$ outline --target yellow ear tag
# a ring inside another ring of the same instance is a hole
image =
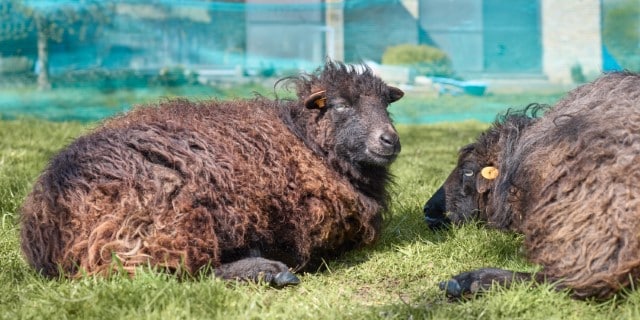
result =
[[[326,103],[326,97],[322,97],[324,98],[317,99],[315,102],[315,104],[316,104],[318,108],[324,108]]]
[[[497,178],[499,174],[499,170],[496,168],[492,166],[487,166],[489,167],[484,167],[481,171],[481,176],[486,179],[489,180],[493,180]]]

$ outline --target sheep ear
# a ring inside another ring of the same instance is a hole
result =
[[[404,96],[404,92],[400,89],[396,87],[389,86],[389,99],[390,99],[389,103],[392,103],[399,100],[400,99]]]
[[[491,189],[492,183],[493,185],[493,180],[488,180],[481,177],[478,177],[476,181],[476,191],[480,194],[482,194],[486,192]]]
[[[321,109],[325,107],[326,105],[326,90],[322,90],[311,94],[310,96],[305,99],[304,104],[306,108],[311,109]]]

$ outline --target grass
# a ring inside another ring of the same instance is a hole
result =
[[[421,207],[443,181],[454,164],[458,148],[471,141],[487,125],[479,122],[467,122],[431,125],[398,125],[404,149],[393,168],[396,177],[391,208],[387,214],[382,239],[373,247],[353,252],[336,261],[327,262],[328,270],[320,273],[300,275],[301,285],[277,290],[258,284],[226,283],[207,275],[181,281],[166,275],[143,271],[134,279],[115,276],[111,278],[86,278],[78,280],[50,280],[39,277],[25,263],[20,255],[16,211],[47,159],[72,139],[89,129],[91,124],[23,120],[0,121],[0,212],[2,218],[0,240],[0,319],[379,319],[636,319],[640,317],[640,293],[633,293],[602,303],[571,300],[566,293],[553,291],[548,285],[536,286],[522,284],[508,290],[499,288],[477,299],[451,301],[438,290],[438,283],[453,274],[477,267],[490,266],[509,268],[522,271],[533,271],[538,267],[527,263],[521,251],[522,236],[490,230],[475,224],[437,232],[428,230],[422,220]]]
[[[273,90],[260,83],[246,83],[244,84],[219,86],[215,87],[200,85],[186,85],[173,87],[165,86],[153,86],[137,88],[121,88],[110,90],[101,89],[96,87],[65,87],[47,91],[37,91],[36,87],[12,88],[0,88],[0,119],[15,119],[27,115],[33,117],[56,121],[74,121],[89,122],[126,111],[133,105],[156,101],[163,98],[182,97],[188,97],[196,99],[203,99],[215,97],[225,98],[250,97],[257,93],[272,95]]]
[[[436,97],[412,92],[408,92],[405,97],[393,104],[389,109],[397,123],[408,124],[426,124],[446,122],[457,122],[471,120],[476,120],[489,123],[493,121],[496,114],[510,108],[521,108],[530,102],[546,104],[554,104],[560,97],[562,93],[528,93],[506,94],[489,94],[482,96],[475,96],[465,95],[457,96],[445,95]]]
[[[178,97],[188,97],[196,99],[203,99],[215,97],[223,99],[252,97],[256,92],[273,98],[273,81],[265,81],[231,85],[204,86],[200,85],[187,85],[174,87],[160,86],[153,86],[138,88],[120,88],[116,90],[107,90],[94,87],[67,87],[41,92],[32,87],[16,88],[0,88],[0,119],[15,119],[25,115],[55,121],[74,121],[89,122],[126,111],[133,105],[156,101],[163,98]],[[442,122],[456,122],[473,119],[485,122],[493,121],[495,114],[511,107],[522,107],[525,102],[554,103],[561,94],[543,94],[529,93],[507,94],[489,94],[482,96],[473,96],[465,95],[457,96],[445,95],[437,97],[432,94],[416,91],[408,91],[405,97],[393,104],[389,109],[397,123],[406,124],[420,124]],[[278,89],[278,96],[291,96],[293,93]]]

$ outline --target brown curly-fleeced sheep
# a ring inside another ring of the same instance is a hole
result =
[[[387,112],[388,105],[404,96],[402,90],[387,85],[368,69],[328,61],[321,70],[285,80],[296,87],[298,99],[269,99],[260,96],[246,100],[194,102],[182,99],[165,101],[155,106],[144,106],[109,120],[87,135],[80,137],[54,157],[36,182],[21,208],[21,246],[28,263],[44,275],[76,277],[85,274],[106,274],[118,268],[134,273],[137,266],[148,265],[173,272],[192,274],[210,266],[221,278],[264,279],[278,285],[296,283],[298,279],[286,270],[314,270],[322,260],[337,256],[348,250],[371,244],[378,238],[381,226],[381,215],[388,202],[389,166],[400,152],[400,141]]]
[[[542,270],[534,274],[487,268],[463,273],[440,285],[452,296],[488,289],[493,281],[507,286],[514,280],[548,281],[560,288],[569,288],[575,297],[605,299],[636,283],[640,275],[640,150],[640,75],[627,72],[606,74],[593,82],[576,88],[539,118],[527,116],[526,112],[509,114],[480,136],[476,142],[462,149],[457,166],[440,189],[425,205],[426,220],[433,227],[452,222],[459,223],[476,216],[494,227],[523,233],[525,250],[530,261],[542,266]]]

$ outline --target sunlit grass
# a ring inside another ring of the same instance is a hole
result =
[[[440,185],[454,165],[458,148],[470,141],[488,125],[477,122],[415,126],[399,125],[403,151],[393,167],[395,178],[392,204],[387,214],[382,238],[374,247],[353,252],[337,260],[328,262],[328,270],[320,273],[300,275],[301,285],[277,290],[258,284],[226,283],[207,275],[180,280],[170,276],[146,271],[131,279],[116,276],[112,278],[88,278],[77,280],[43,279],[30,270],[20,255],[16,211],[32,183],[51,156],[75,137],[87,131],[91,125],[68,122],[55,123],[36,120],[0,121],[0,210],[3,220],[0,233],[0,318],[7,319],[370,319],[374,318],[393,319],[497,319],[637,319],[640,315],[640,293],[602,303],[571,300],[566,293],[553,291],[548,285],[536,286],[526,283],[508,290],[498,289],[474,300],[451,301],[438,290],[438,283],[453,274],[470,269],[487,266],[501,267],[524,271],[536,270],[537,266],[529,264],[521,251],[522,237],[516,234],[497,232],[476,224],[437,232],[428,230],[422,220],[422,205]]]

